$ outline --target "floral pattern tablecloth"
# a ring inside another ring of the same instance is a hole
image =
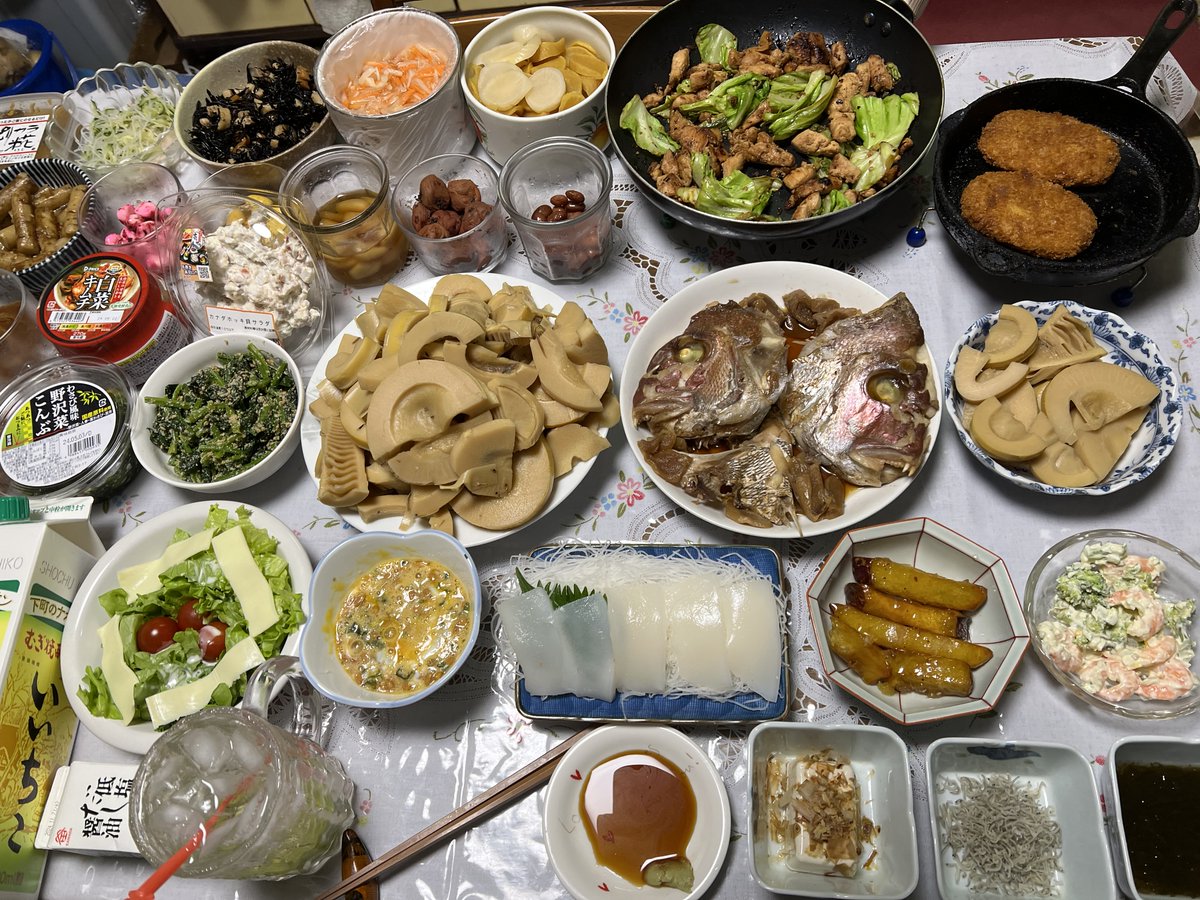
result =
[[[717,269],[764,259],[798,259],[848,271],[888,295],[904,290],[921,314],[931,352],[939,365],[967,325],[1006,301],[1067,298],[1110,310],[1113,285],[1074,290],[1033,288],[980,275],[952,246],[931,211],[930,155],[899,195],[868,218],[814,237],[780,243],[741,243],[700,233],[666,219],[639,195],[628,173],[614,161],[615,248],[609,265],[586,285],[558,287],[557,293],[584,306],[608,341],[614,371],[620,372],[630,341],[675,291]],[[1060,499],[1024,491],[991,475],[972,459],[948,424],[911,489],[872,521],[929,515],[1003,556],[1018,586],[1049,544],[1090,526],[1119,526],[1154,533],[1195,552],[1199,548],[1194,511],[1200,503],[1200,415],[1195,378],[1200,372],[1200,236],[1174,242],[1151,262],[1131,308],[1117,311],[1158,343],[1179,377],[1186,413],[1180,445],[1152,478],[1110,497]],[[391,713],[329,707],[329,751],[343,760],[359,788],[357,829],[374,853],[383,852],[530,761],[571,732],[533,724],[514,710],[511,669],[497,664],[488,615],[474,654],[457,678],[430,701]],[[925,792],[925,747],[940,736],[1057,740],[1079,749],[1099,767],[1113,740],[1130,733],[1194,734],[1196,720],[1139,724],[1114,719],[1085,707],[1056,685],[1031,652],[1023,661],[996,711],[930,726],[901,728],[859,705],[824,679],[803,605],[802,594],[838,535],[774,543],[785,562],[792,636],[792,718],[805,721],[870,723],[894,729],[909,747],[923,875],[914,897],[937,897]],[[574,494],[537,524],[473,553],[485,578],[517,552],[565,538],[729,543],[732,535],[688,515],[664,497],[638,465],[616,427],[611,450],[603,454]],[[564,897],[541,842],[541,794],[526,799],[382,883],[382,897],[409,900],[478,900]],[[1045,76],[1108,77],[1128,59],[1137,41],[1110,39],[955,45],[935,48],[945,76],[947,113],[1006,83]],[[771,896],[752,881],[746,849],[747,771],[743,749],[748,728],[685,728],[706,751],[726,782],[734,814],[727,865],[708,896],[730,898]],[[288,523],[315,561],[351,532],[317,500],[299,452],[270,482],[237,494],[236,499],[266,508]],[[43,884],[44,898],[120,898],[149,874],[141,860],[94,858],[55,853]],[[94,515],[102,539],[109,545],[159,512],[203,497],[172,489],[142,475]],[[159,897],[262,898],[309,896],[336,880],[336,862],[302,885],[173,880]],[[1169,56],[1154,81],[1151,98],[1180,121],[1190,113],[1197,93]],[[74,749],[76,760],[133,760],[83,730]],[[349,321],[365,292],[342,291],[334,300],[337,328]],[[535,281],[514,239],[513,250],[497,271]],[[918,250],[906,246],[904,233],[923,218],[929,242]],[[400,286],[424,279],[430,274],[414,261],[394,279]]]

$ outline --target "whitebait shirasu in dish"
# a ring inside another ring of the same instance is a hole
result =
[[[1172,701],[1193,692],[1199,681],[1189,667],[1196,651],[1188,630],[1195,611],[1195,599],[1168,601],[1158,594],[1165,567],[1160,559],[1129,554],[1124,544],[1100,542],[1084,546],[1079,562],[1071,564],[1057,579],[1055,601],[1050,608],[1050,618],[1038,624],[1037,631],[1046,654],[1060,670],[1075,677],[1084,691],[1105,701],[1120,702],[1136,697],[1147,700]]]
[[[939,795],[950,795],[957,799],[940,803],[937,809],[943,852],[958,884],[965,884],[970,891],[982,894],[1027,897],[1061,897],[1061,876],[1062,832],[1053,809],[1041,799],[1042,787],[1007,775],[983,775],[977,777],[941,778],[936,786]]]

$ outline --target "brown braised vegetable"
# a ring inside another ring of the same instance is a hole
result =
[[[420,183],[418,194],[418,201],[430,210],[445,209],[450,206],[451,197],[448,187],[438,176],[431,174],[424,177]]]
[[[85,186],[41,187],[23,171],[0,191],[0,268],[16,272],[41,262],[62,248],[77,230],[78,210],[86,190]]]

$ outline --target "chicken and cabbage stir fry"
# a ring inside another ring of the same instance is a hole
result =
[[[630,98],[618,122],[643,150],[659,158],[648,170],[660,192],[707,213],[735,219],[767,219],[765,211],[777,191],[786,191],[785,212],[793,219],[805,219],[843,209],[874,194],[896,177],[900,157],[913,144],[907,133],[919,110],[918,94],[896,92],[901,75],[896,66],[873,54],[853,68],[841,40],[828,45],[820,32],[796,32],[780,48],[765,31],[755,46],[738,49],[735,36],[721,25],[709,24],[700,29],[695,40],[700,62],[694,64],[691,47],[675,52],[665,86],[649,94]]]

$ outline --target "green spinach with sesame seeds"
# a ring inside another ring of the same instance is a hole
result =
[[[157,410],[149,430],[151,443],[166,454],[177,477],[192,483],[209,483],[228,479],[258,464],[284,439],[296,415],[298,388],[285,362],[262,352],[252,344],[244,352],[218,353],[217,364],[203,369],[184,383],[168,386],[167,396],[145,398]]]

